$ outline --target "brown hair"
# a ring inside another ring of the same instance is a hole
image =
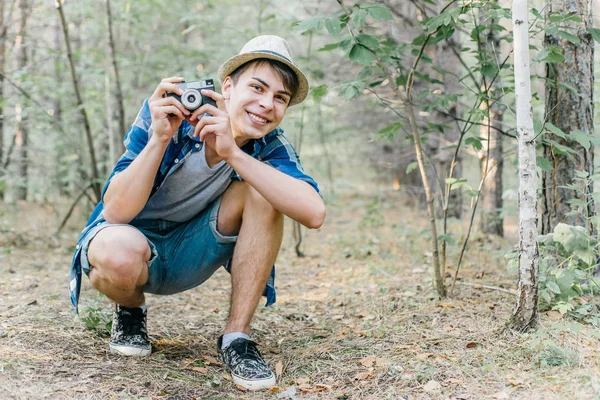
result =
[[[234,84],[237,84],[239,78],[249,67],[254,66],[255,69],[265,65],[270,66],[282,80],[285,89],[290,91],[293,95],[297,92],[299,85],[299,81],[297,76],[294,71],[285,64],[276,60],[265,58],[260,58],[248,62],[240,66],[229,75],[231,78]]]

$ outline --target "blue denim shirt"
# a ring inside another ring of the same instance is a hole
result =
[[[242,147],[243,151],[255,158],[290,176],[297,178],[308,183],[321,195],[318,185],[311,177],[305,174],[296,151],[283,134],[283,130],[278,127],[260,139],[251,140]],[[168,145],[154,180],[151,196],[158,190],[171,173],[179,167],[192,152],[199,151],[198,139],[192,137],[194,127],[184,120],[175,136]],[[151,123],[151,117],[147,99],[138,114],[134,123],[127,132],[124,142],[126,150],[113,169],[102,191],[102,199],[112,178],[119,172],[127,168],[147,144],[152,134],[149,130]],[[72,304],[77,311],[79,297],[81,289],[82,270],[80,260],[82,240],[88,231],[95,226],[105,221],[103,214],[104,205],[101,199],[93,211],[80,235],[72,261],[70,273],[69,290]],[[267,307],[276,301],[276,293],[274,285],[275,273],[274,265],[263,295],[267,296]],[[234,170],[231,180],[242,180],[240,176]],[[229,261],[225,267],[229,270]]]

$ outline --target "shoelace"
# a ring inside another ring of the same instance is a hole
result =
[[[262,361],[262,357],[259,351],[255,342],[248,340],[240,340],[232,342],[229,347],[233,353],[234,357],[232,357],[231,363],[233,364],[232,367],[236,366],[244,360],[250,359],[254,361]]]
[[[122,322],[121,326],[122,330],[125,335],[133,335],[142,336],[146,334],[145,320],[143,311],[139,308],[126,309],[121,306],[119,311],[121,318],[118,319]]]

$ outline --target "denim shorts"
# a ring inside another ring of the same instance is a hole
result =
[[[205,281],[221,266],[225,265],[232,256],[237,236],[224,236],[217,231],[217,218],[221,200],[221,196],[191,220],[184,222],[174,222],[163,220],[134,220],[129,224],[113,224],[106,222],[100,224],[91,229],[84,237],[81,244],[81,263],[84,273],[89,276],[89,271],[94,267],[90,265],[87,255],[89,244],[96,234],[103,229],[110,226],[130,226],[141,232],[147,239],[152,252],[148,265],[148,280],[143,289],[144,292],[165,295],[177,293],[196,287]]]

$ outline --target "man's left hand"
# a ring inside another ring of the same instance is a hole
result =
[[[205,89],[201,91],[203,95],[212,98],[216,103],[218,108],[210,104],[205,104],[193,112],[192,116],[187,118],[188,122],[194,126],[194,137],[199,137],[201,141],[215,150],[219,157],[228,160],[239,148],[235,142],[231,128],[229,116],[226,110],[225,103],[222,95],[211,90]]]

